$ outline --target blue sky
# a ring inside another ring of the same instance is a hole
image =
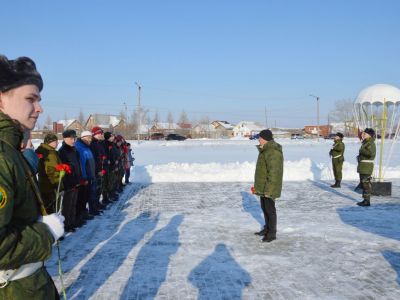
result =
[[[337,0],[223,1],[165,1],[32,1],[2,1],[0,52],[11,59],[23,55],[33,58],[46,83],[42,94],[44,110],[42,123],[48,114],[54,119],[77,117],[80,109],[87,115],[94,112],[119,114],[126,102],[129,111],[134,109],[137,102],[136,80],[142,85],[142,103],[152,118],[156,110],[164,121],[170,110],[177,120],[182,110],[186,111],[191,119],[199,119],[208,116],[211,120],[220,119],[235,123],[242,120],[265,121],[264,111],[267,106],[268,126],[295,127],[316,123],[316,101],[308,94],[320,95],[321,123],[326,123],[328,114],[337,100],[355,98],[360,90],[372,84],[385,83],[400,86],[400,17],[400,1]]]

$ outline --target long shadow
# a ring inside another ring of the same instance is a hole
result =
[[[253,217],[261,226],[263,228],[265,222],[262,213],[259,200],[258,202],[257,200],[256,202],[257,198],[251,194],[247,192],[241,192],[243,209]]]
[[[152,217],[149,212],[144,212],[136,218],[123,225],[119,232],[115,235],[104,245],[97,251],[95,255],[84,264],[80,270],[80,275],[67,289],[67,294],[69,298],[82,299],[87,299],[91,297],[123,263],[132,248],[136,246],[139,241],[143,238],[145,234],[155,228],[159,220],[159,216]]]
[[[332,188],[331,188],[329,184],[321,181],[317,181],[307,180],[310,182],[315,186],[323,190],[344,198],[346,198],[355,202],[358,202],[362,200],[360,199],[356,199],[352,197],[340,192],[338,189]]]
[[[188,277],[188,280],[199,290],[198,295],[198,299],[202,300],[215,299],[242,299],[242,290],[251,283],[251,275],[239,265],[231,255],[225,244],[218,244],[215,248],[214,252],[204,260],[195,268],[191,272]]]
[[[390,263],[392,267],[397,273],[397,278],[396,280],[399,285],[400,285],[400,252],[397,252],[386,250],[382,252],[382,254],[386,260]]]
[[[400,204],[396,203],[397,204],[374,204],[371,206],[366,208],[355,206],[339,208],[337,212],[344,223],[354,226],[364,231],[379,235],[390,239],[400,240],[400,217],[399,219],[400,211]]]
[[[154,299],[161,285],[166,279],[167,272],[171,256],[175,254],[180,246],[178,228],[183,220],[183,215],[176,215],[171,220],[168,225],[154,233],[152,237],[141,249],[136,258],[131,275],[120,298],[121,299]]]
[[[126,217],[126,213],[122,211],[115,215],[110,214],[110,210],[112,210],[114,206],[119,205],[124,206],[128,201],[142,190],[148,187],[148,184],[133,184],[130,188],[125,197],[110,205],[110,209],[106,210],[104,215],[97,217],[93,220],[88,221],[84,227],[80,228],[73,234],[65,238],[65,239],[61,244],[61,256],[63,272],[66,273],[72,270],[77,265],[102,242],[108,239],[116,233],[121,223]],[[50,275],[54,276],[58,276],[57,261],[55,250],[52,259],[46,263]]]

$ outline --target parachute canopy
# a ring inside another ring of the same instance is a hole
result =
[[[394,86],[386,84],[376,84],[366,88],[361,91],[356,99],[355,104],[362,104],[366,103],[375,104],[379,103],[383,104],[384,102],[391,103],[395,104],[400,103],[400,89]]]

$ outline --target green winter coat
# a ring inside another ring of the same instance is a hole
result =
[[[42,193],[51,193],[57,190],[58,184],[60,179],[59,176],[59,172],[55,170],[56,165],[61,164],[62,162],[56,150],[52,147],[47,144],[42,143],[36,150],[36,152],[39,156],[38,176],[39,180],[39,188]]]
[[[19,126],[6,115],[0,112],[0,229],[0,270],[18,269],[22,264],[44,261],[50,257],[54,239],[46,224],[37,222],[40,215],[40,211],[34,190],[27,179],[23,164],[27,163],[19,151],[23,134]],[[45,268],[40,268],[37,272],[30,276],[14,281],[9,282],[6,287],[0,289],[0,299],[53,299],[56,292],[54,284]]]
[[[358,162],[357,171],[359,174],[371,176],[373,172],[374,164],[373,162],[375,158],[376,154],[376,147],[374,138],[371,138],[373,137],[363,140],[362,144],[359,151],[359,155],[357,157]]]
[[[333,162],[338,161],[344,162],[344,156],[345,146],[342,140],[335,140],[335,141],[329,153],[332,158]]]
[[[281,194],[282,187],[283,169],[283,156],[282,149],[281,145],[273,141],[268,141],[263,147],[257,146],[259,153],[256,165],[254,188],[254,192],[256,195],[268,197],[274,199],[279,198]]]

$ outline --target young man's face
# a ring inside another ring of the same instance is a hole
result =
[[[68,137],[64,138],[65,145],[66,144],[69,146],[73,147],[75,144],[76,138],[74,137]]]
[[[11,90],[4,93],[0,93],[0,110],[12,118],[20,122],[24,128],[29,130],[33,129],[38,119],[40,114],[43,110],[40,104],[41,96],[40,98],[40,93],[36,85],[24,85]]]
[[[100,141],[104,140],[104,134],[103,133],[99,133],[99,134],[94,135],[94,137],[96,140],[100,140]]]
[[[364,132],[362,132],[362,136],[361,134],[362,140],[364,140],[371,137],[368,133]]]
[[[335,141],[339,141],[340,139],[340,137],[339,136],[335,136],[334,139]]]
[[[261,137],[259,137],[258,141],[259,139],[259,145],[262,146],[266,144],[268,142],[266,140]]]

